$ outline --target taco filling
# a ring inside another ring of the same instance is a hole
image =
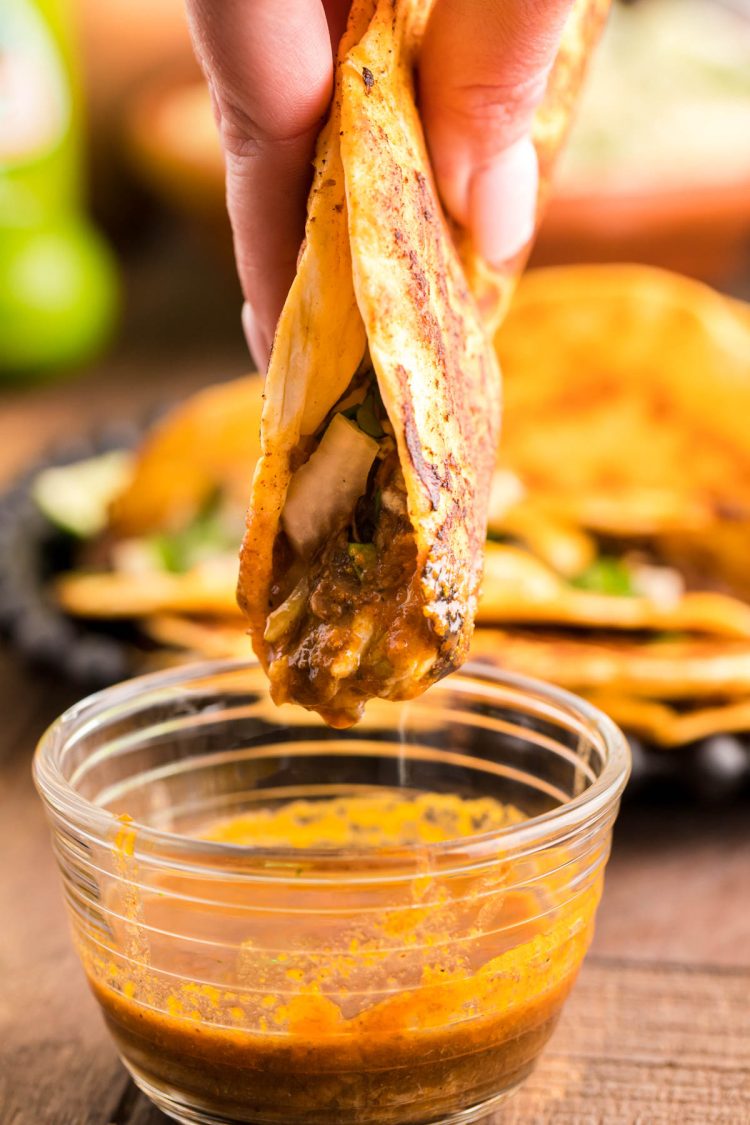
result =
[[[411,677],[421,678],[422,665],[433,665],[435,640],[413,581],[417,568],[417,546],[408,513],[406,487],[394,436],[371,363],[366,356],[347,391],[313,437],[308,458],[293,473],[281,517],[282,528],[274,547],[274,581],[264,637],[270,651],[273,687],[279,695],[317,708],[337,696],[337,708],[354,714],[366,697],[396,693]]]

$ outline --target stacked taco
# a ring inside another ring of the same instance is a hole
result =
[[[589,696],[628,728],[662,744],[681,744],[720,730],[745,730],[750,720],[750,621],[746,572],[750,533],[750,324],[746,307],[685,279],[640,267],[615,266],[542,271],[527,277],[496,343],[505,374],[505,429],[491,511],[484,589],[473,655],[557,682]]]

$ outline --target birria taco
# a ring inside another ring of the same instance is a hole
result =
[[[304,242],[295,279],[279,322],[267,377],[261,432],[262,453],[255,473],[241,564],[238,598],[248,617],[255,648],[268,671],[274,698],[316,709],[332,726],[351,726],[369,697],[409,698],[461,663],[467,654],[477,604],[490,484],[497,445],[500,414],[500,370],[433,182],[413,89],[413,70],[430,3],[355,0],[338,56],[333,104],[318,144]],[[602,8],[587,1],[576,10]],[[575,23],[577,47],[582,27]]]

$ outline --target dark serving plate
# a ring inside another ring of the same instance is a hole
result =
[[[37,506],[31,491],[33,479],[45,468],[69,464],[117,449],[134,448],[143,432],[139,426],[110,428],[93,437],[53,449],[48,455],[36,462],[0,496],[0,633],[30,666],[63,674],[71,683],[86,693],[137,674],[137,651],[132,630],[109,622],[103,625],[81,624],[64,613],[49,596],[48,585],[53,574],[70,568],[78,542],[51,522]]]
[[[31,493],[32,482],[41,469],[71,463],[118,449],[135,447],[146,427],[134,425],[108,429],[93,437],[54,450],[34,464],[0,496],[0,633],[28,666],[62,675],[84,694],[138,674],[149,645],[132,626],[118,622],[81,623],[66,615],[48,595],[50,577],[71,567],[78,542],[51,522],[38,507]],[[718,734],[678,749],[663,750],[628,734],[633,757],[633,770],[627,792],[630,797],[666,795],[680,799],[691,797],[715,802],[731,799],[750,787],[750,732],[746,734]]]

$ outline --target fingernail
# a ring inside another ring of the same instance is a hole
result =
[[[472,233],[478,250],[489,264],[499,266],[515,256],[530,240],[535,229],[538,182],[538,161],[531,138],[523,137],[495,159],[492,163],[476,172],[470,186],[470,220]]]
[[[245,302],[242,307],[241,318],[242,325],[248,346],[258,369],[261,373],[265,373],[270,355],[270,345],[257,319],[254,311],[249,303]]]

